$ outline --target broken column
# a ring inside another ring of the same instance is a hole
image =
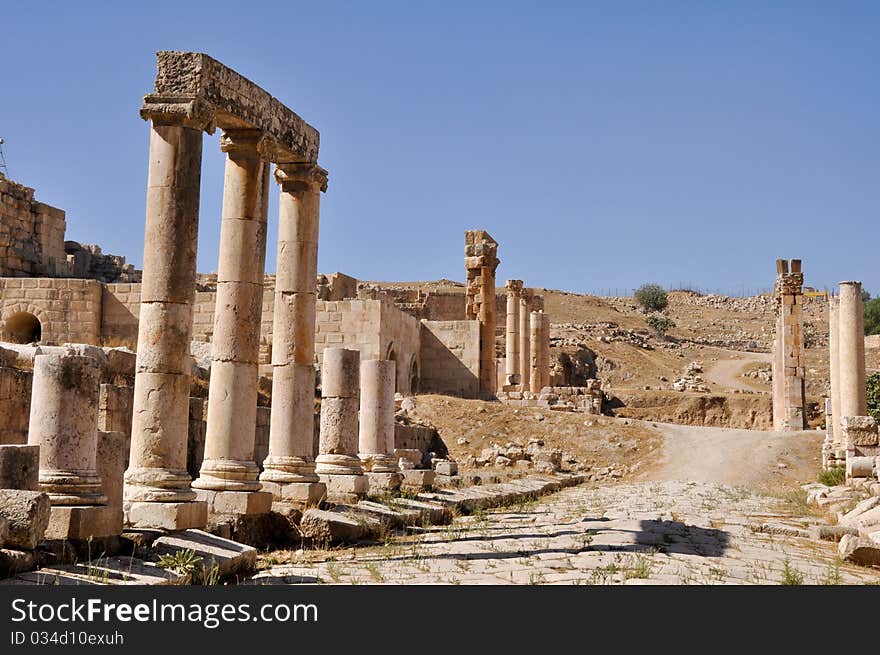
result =
[[[776,318],[775,332],[773,342],[772,370],[773,380],[772,386],[774,430],[801,430],[807,427],[804,371],[803,314],[803,277],[800,260],[794,259],[790,261],[779,259],[777,263],[777,276],[774,295]]]
[[[829,318],[829,354],[831,395],[830,400],[830,414],[827,414],[826,419],[830,439],[825,463],[827,467],[845,465],[845,443],[842,437],[840,422],[841,415],[840,396],[839,324],[839,299],[835,297],[830,297],[828,306]]]
[[[198,498],[207,502],[210,512],[254,515],[271,510],[272,494],[260,491],[259,466],[253,461],[256,423],[259,344],[263,294],[269,171],[270,165],[263,153],[266,146],[261,130],[225,130],[221,140],[221,150],[227,154],[225,171],[216,302],[212,342],[212,360],[209,390],[204,459],[193,487],[198,489]]]
[[[368,480],[370,493],[378,494],[400,488],[401,480],[397,459],[394,454],[395,374],[395,362],[387,360],[365,360],[360,365],[360,403],[358,453]]]
[[[192,328],[192,306],[195,288],[202,140],[202,133],[209,121],[191,113],[174,113],[162,104],[154,110],[147,104],[142,110],[142,117],[152,119],[146,213],[146,226],[129,467],[126,472],[124,497],[128,507],[128,521],[135,527],[182,529],[206,526],[207,506],[196,500],[186,468],[186,450],[189,406],[190,364],[189,346]]]
[[[519,348],[520,344],[519,335],[519,326],[520,318],[519,314],[520,298],[523,284],[521,280],[507,280],[506,284],[507,292],[506,321],[506,336],[505,340],[506,356],[505,364],[506,368],[506,385],[520,385],[520,361]]]
[[[530,380],[530,389],[532,393],[539,394],[543,388],[541,370],[541,345],[542,325],[543,321],[541,312],[533,311],[530,314]]]
[[[550,323],[549,316],[542,311],[541,314],[541,370],[542,388],[551,386],[550,377]]]
[[[520,297],[519,316],[519,336],[520,342],[519,349],[520,363],[519,368],[521,379],[522,391],[530,391],[530,385],[531,354],[530,337],[530,319],[531,295],[527,290],[523,289]]]
[[[877,461],[880,454],[880,445],[878,445],[878,426],[876,420],[870,416],[844,416],[841,420],[841,429],[845,440],[846,454],[846,478],[849,483],[858,478],[874,478],[877,474]]]
[[[358,456],[360,374],[360,351],[340,348],[327,348],[323,351],[319,454],[316,459],[315,471],[326,486],[328,500],[336,502],[350,502],[367,493],[368,483]]]
[[[497,257],[498,243],[483,230],[471,230],[465,232],[465,263],[467,275],[466,290],[466,318],[470,320],[478,320],[480,324],[480,364],[479,379],[480,393],[485,399],[494,397],[497,382],[495,350],[496,311],[495,302],[495,271],[500,262]]]
[[[278,248],[272,343],[272,398],[268,455],[263,464],[264,470],[260,477],[267,490],[272,490],[276,498],[304,504],[319,504],[327,491],[315,472],[314,431],[315,389],[315,313],[320,194],[327,189],[327,172],[315,164],[279,164],[274,175],[280,186]]]
[[[865,362],[863,301],[861,283],[856,281],[840,282],[840,289],[838,315],[839,326],[838,339],[840,413],[840,420],[846,417],[858,417],[867,415],[866,366]]]
[[[28,445],[39,446],[39,490],[48,495],[52,506],[46,535],[47,539],[83,540],[113,536],[121,532],[121,524],[114,522],[112,509],[108,507],[97,470],[98,425],[99,364],[91,357],[60,354],[44,354],[35,356],[29,426]]]

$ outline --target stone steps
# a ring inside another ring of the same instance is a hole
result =
[[[191,576],[178,574],[132,557],[110,557],[74,564],[45,567],[38,570],[21,573],[9,579],[0,581],[2,585],[44,585],[48,586],[63,585],[182,585],[189,584]]]
[[[370,501],[361,501],[354,505],[339,505],[329,510],[310,509],[304,513],[300,525],[303,537],[325,544],[336,542],[366,540],[374,538],[387,528],[398,529],[407,526],[429,524],[436,525],[449,522],[455,513],[468,513],[481,509],[486,509],[524,500],[555,492],[565,487],[581,484],[587,480],[586,475],[549,474],[537,475],[503,483],[419,493],[415,500],[403,498],[389,500],[387,504]]]

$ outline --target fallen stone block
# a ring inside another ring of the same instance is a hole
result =
[[[840,541],[838,549],[840,558],[845,561],[864,566],[875,566],[880,565],[880,544],[867,538],[850,535],[845,535]]]
[[[47,540],[78,540],[83,541],[106,537],[115,536],[121,533],[121,525],[117,509],[106,505],[96,506],[64,506],[58,505],[51,508],[49,521],[43,537]]]
[[[35,568],[36,564],[34,555],[32,551],[25,551],[9,549],[0,549],[0,578],[10,577],[19,573],[31,570]]]
[[[35,491],[0,489],[0,518],[5,519],[8,525],[7,535],[4,544],[8,548],[27,550],[33,550],[43,538],[49,521],[51,506],[48,495]]]
[[[346,506],[340,506],[332,510],[310,509],[304,512],[300,524],[300,530],[303,536],[319,543],[330,543],[336,541],[354,541],[366,538],[371,534],[378,533],[381,524],[378,520],[360,516],[353,516],[341,510]]]
[[[39,445],[32,445],[7,444],[9,445],[0,445],[0,489],[13,489],[38,491],[39,455]]]
[[[859,532],[857,528],[840,525],[822,525],[818,526],[813,526],[809,531],[811,538],[819,540],[838,542],[846,535],[851,535],[858,536]]]
[[[24,575],[24,579],[39,580],[38,584],[52,584],[53,578],[63,578],[73,585],[77,579],[84,584],[113,585],[184,585],[190,582],[189,575],[174,572],[132,557],[111,557],[73,564],[45,567],[36,572]]]
[[[451,517],[451,513],[447,506],[439,503],[430,502],[406,498],[396,498],[391,501],[392,508],[408,509],[419,512],[420,516],[419,521],[422,524],[429,523],[434,525],[446,523]]]
[[[197,572],[197,581],[203,581],[216,577],[224,579],[234,576],[248,573],[254,570],[256,563],[257,550],[253,547],[230,540],[196,529],[188,529],[158,538],[153,543],[153,548],[160,554],[172,554],[189,549],[201,558]]]
[[[403,469],[399,472],[402,476],[402,482],[401,486],[408,489],[425,490],[429,489],[433,486],[434,480],[434,470],[412,469]]]

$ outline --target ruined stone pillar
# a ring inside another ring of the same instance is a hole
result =
[[[507,280],[506,335],[505,341],[506,355],[506,385],[516,385],[520,383],[519,325],[520,319],[519,315],[520,297],[523,284],[521,280]]]
[[[530,391],[531,348],[530,343],[530,306],[531,302],[530,295],[527,291],[523,291],[520,301],[519,314],[519,334],[520,344],[519,348],[520,362],[520,368],[522,391]]]
[[[541,326],[541,368],[542,388],[550,385],[550,323],[549,316],[542,311],[541,316],[542,321]]]
[[[259,130],[226,130],[221,139],[221,150],[227,154],[221,220],[220,248],[212,343],[212,358],[206,429],[205,454],[199,477],[191,486],[204,490],[227,491],[257,491],[259,470],[253,458],[256,417],[259,343],[264,275],[269,163],[259,153],[262,134]]]
[[[530,388],[532,393],[539,394],[543,388],[541,370],[541,345],[542,323],[542,313],[533,310],[530,315]]]
[[[497,384],[495,348],[496,315],[495,298],[495,272],[500,261],[497,257],[498,243],[483,230],[472,230],[465,233],[465,262],[467,274],[466,295],[466,318],[471,320],[476,319],[480,324],[480,394],[484,397],[494,397]]]
[[[327,348],[323,351],[319,454],[316,459],[315,471],[326,485],[328,498],[337,501],[349,501],[368,492],[368,482],[358,457],[360,376],[360,351],[340,348]]]
[[[189,349],[192,327],[192,305],[194,300],[203,124],[193,125],[189,118],[162,114],[154,117],[151,132],[145,242],[133,408],[130,461],[125,477],[125,502],[129,503],[128,520],[133,526],[178,529],[204,526],[207,519],[207,505],[195,501],[196,494],[190,487],[190,477],[186,470],[186,453],[191,363]]]
[[[830,367],[831,407],[830,420],[831,452],[833,456],[837,451],[845,450],[840,423],[841,414],[840,397],[840,370],[839,347],[839,298],[830,296],[828,305],[829,321],[829,360]]]
[[[840,422],[846,417],[859,417],[867,415],[866,367],[864,341],[864,320],[861,282],[856,281],[840,282],[839,308],[838,312],[839,320],[838,347],[839,368]]]
[[[39,490],[48,494],[53,505],[101,505],[106,500],[101,490],[101,480],[97,473],[96,459],[98,442],[97,407],[100,374],[99,365],[93,358],[71,355],[44,354],[35,356],[29,424],[28,444],[39,446]]]
[[[804,371],[803,314],[803,274],[801,270],[801,261],[795,259],[790,261],[779,259],[777,263],[777,277],[775,287],[775,301],[776,323],[773,343],[772,376],[774,430],[801,430],[807,428]]]
[[[269,450],[260,479],[276,496],[311,504],[319,503],[326,490],[315,473],[314,432],[315,388],[315,316],[320,194],[327,189],[327,171],[314,164],[279,164],[274,175],[280,186],[278,251],[273,323],[272,360],[273,371]]]
[[[394,456],[395,370],[395,362],[387,360],[366,360],[360,364],[360,403],[358,453],[369,482],[370,491],[379,493],[399,488],[401,483],[397,458]]]

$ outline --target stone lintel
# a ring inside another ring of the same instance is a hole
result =
[[[317,162],[320,133],[299,116],[256,84],[205,54],[196,52],[160,51],[157,55],[157,75],[153,93],[145,96],[140,116],[160,124],[180,124],[213,133],[216,127],[224,129],[255,129],[263,131],[273,146],[272,162]]]

